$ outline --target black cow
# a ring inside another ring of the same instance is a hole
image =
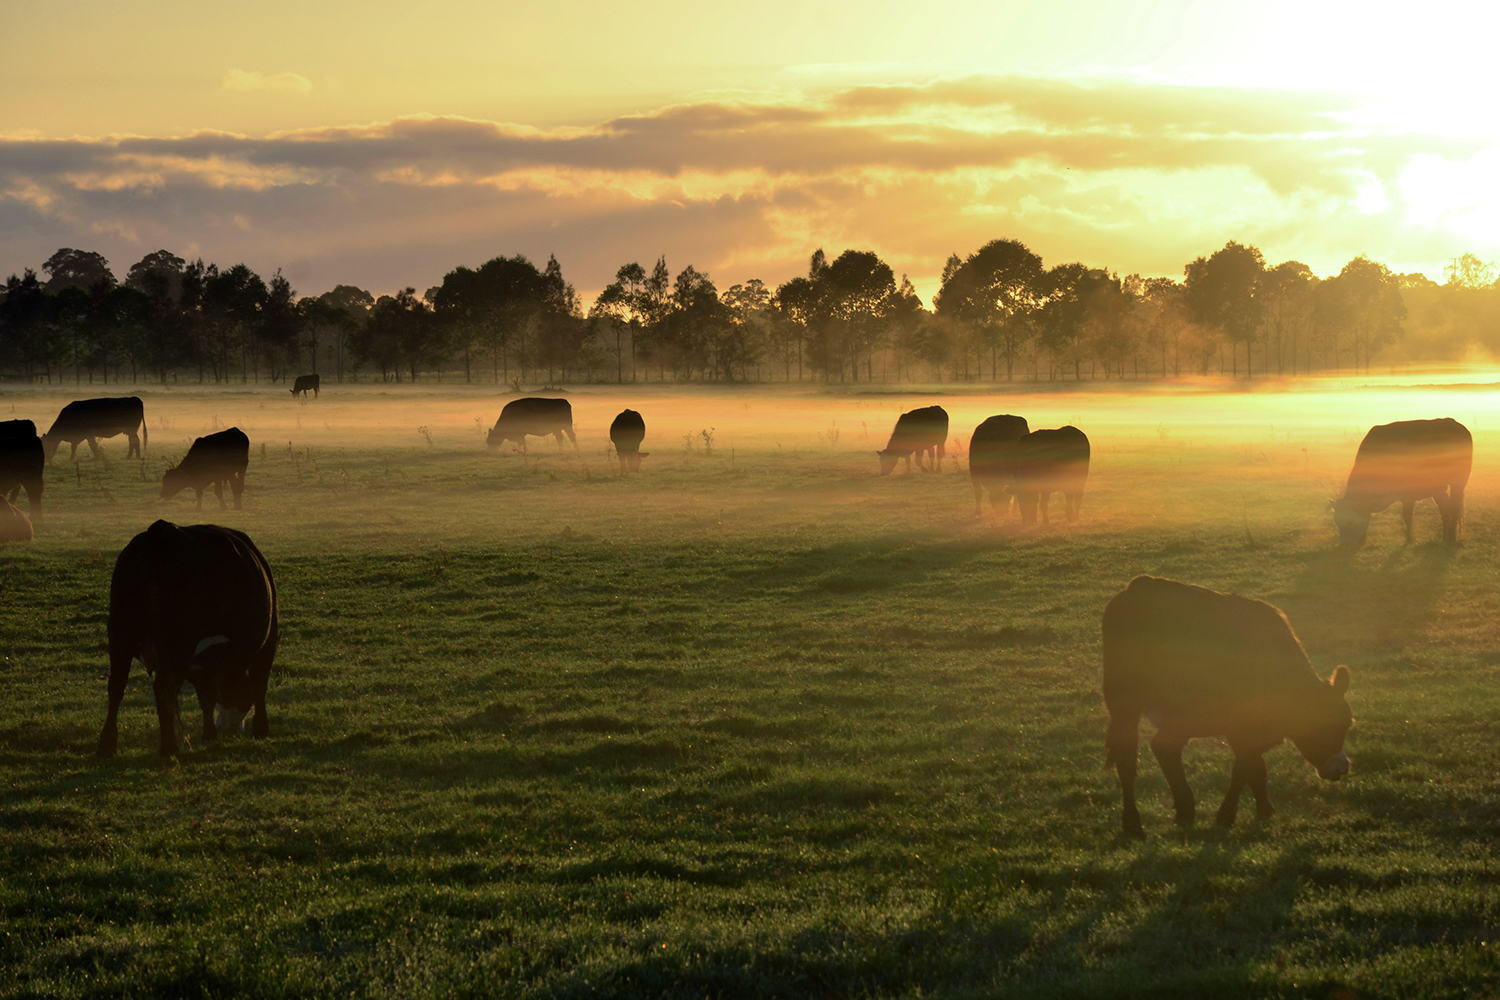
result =
[[[1023,524],[1035,524],[1039,505],[1042,523],[1048,523],[1048,503],[1051,492],[1065,493],[1067,522],[1077,522],[1090,459],[1090,447],[1086,435],[1075,426],[1033,431],[1018,439],[1009,458],[1010,482],[1008,489],[1017,500]]]
[[[78,444],[86,440],[94,457],[99,457],[97,439],[126,434],[130,445],[126,457],[142,457],[142,442],[147,439],[143,402],[138,396],[76,400],[66,405],[43,437],[46,459],[49,465],[61,442],[71,444],[70,460],[75,457]]]
[[[1444,542],[1455,543],[1461,534],[1464,509],[1464,493],[1472,468],[1472,438],[1466,426],[1450,418],[1402,421],[1372,427],[1361,442],[1343,497],[1330,503],[1342,545],[1354,547],[1364,543],[1371,515],[1401,500],[1406,542],[1411,544],[1415,502],[1430,497],[1436,502],[1442,517]]]
[[[1151,745],[1172,791],[1178,825],[1192,825],[1195,807],[1180,756],[1190,739],[1223,737],[1236,755],[1229,790],[1216,819],[1224,827],[1233,825],[1241,792],[1248,784],[1262,817],[1272,814],[1263,754],[1289,738],[1325,780],[1340,780],[1351,766],[1342,746],[1353,719],[1344,696],[1351,678],[1347,666],[1338,666],[1326,683],[1315,674],[1303,648],[1281,611],[1263,602],[1162,579],[1140,575],[1110,601],[1103,614],[1103,695],[1110,717],[1106,745],[1106,766],[1115,765],[1122,791],[1124,831],[1132,836],[1144,836],[1134,797],[1139,721],[1142,714],[1158,728]]]
[[[614,446],[619,460],[621,473],[639,472],[641,458],[649,457],[649,453],[641,453],[639,449],[645,434],[645,426],[642,416],[636,411],[627,408],[617,415],[610,426],[609,435]]]
[[[13,505],[0,495],[0,543],[11,542],[31,541],[34,537],[32,522],[23,511]]]
[[[179,526],[160,519],[126,545],[118,557],[111,582],[108,633],[110,664],[107,718],[98,743],[98,756],[112,757],[117,747],[117,717],[133,659],[139,657],[154,676],[153,686],[159,725],[161,755],[178,753],[179,693],[184,682],[194,685],[203,715],[203,739],[208,742],[243,726],[246,715],[254,708],[252,737],[264,738],[268,731],[265,701],[269,675],[279,639],[277,592],[268,563],[250,539],[241,532],[213,525]]]
[[[310,375],[301,375],[296,378],[294,385],[289,391],[295,396],[300,393],[305,395],[306,391],[312,391],[317,398],[320,390],[320,376],[316,374]]]
[[[577,444],[573,426],[571,406],[567,400],[537,397],[524,397],[507,403],[503,408],[496,423],[487,436],[487,447],[498,448],[507,440],[516,441],[524,451],[526,447],[525,439],[527,435],[538,436],[555,435],[559,449],[565,433],[577,450]]]
[[[976,506],[976,516],[982,514],[982,494],[985,489],[989,490],[992,510],[997,506],[997,498],[1004,496],[1005,508],[1009,509],[1012,497],[1002,492],[1008,481],[1008,462],[1018,440],[1030,432],[1025,418],[1008,414],[989,417],[976,428],[969,445],[969,467]]]
[[[43,472],[46,462],[43,443],[37,435],[34,423],[29,420],[0,421],[0,495],[4,495],[12,504],[16,501],[22,488],[26,490],[29,508],[33,518],[40,518],[41,500],[44,488]]]
[[[912,455],[916,452],[918,469],[929,471],[923,460],[931,454],[931,471],[938,472],[944,457],[949,421],[948,413],[940,406],[933,405],[906,412],[899,417],[886,448],[877,452],[880,459],[880,472],[882,476],[891,474],[899,460],[905,459],[907,472],[910,472]]]
[[[181,463],[164,471],[160,497],[164,502],[186,488],[195,489],[197,499],[197,510],[202,510],[202,494],[211,485],[223,511],[226,507],[223,488],[226,481],[232,489],[235,509],[241,509],[245,475],[249,460],[249,439],[238,427],[195,439]]]

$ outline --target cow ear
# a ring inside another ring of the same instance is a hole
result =
[[[1330,683],[1335,694],[1342,695],[1348,690],[1350,684],[1351,676],[1349,668],[1345,665],[1338,665],[1330,679]]]

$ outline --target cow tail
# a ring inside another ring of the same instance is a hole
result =
[[[142,453],[141,457],[144,462],[149,444],[149,440],[146,420],[143,412],[141,424],[142,444]]]

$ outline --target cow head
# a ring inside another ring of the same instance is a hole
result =
[[[50,465],[62,441],[61,437],[53,437],[50,433],[42,436],[45,461]]]
[[[1346,665],[1338,665],[1326,685],[1319,684],[1307,709],[1301,726],[1303,732],[1292,735],[1292,740],[1307,761],[1315,767],[1322,778],[1333,781],[1339,780],[1350,770],[1350,762],[1342,746],[1353,719],[1345,697],[1350,683],[1350,671]]]
[[[1359,547],[1365,541],[1371,515],[1353,510],[1350,506],[1347,498],[1330,501],[1330,508],[1340,535],[1340,545],[1350,547]]]
[[[894,470],[897,464],[903,456],[888,449],[889,450],[881,450],[876,452],[880,461],[880,475],[885,476],[890,475]]]
[[[641,458],[649,457],[650,453],[636,452],[634,453],[627,453],[626,458],[629,471],[634,472],[639,472]]]
[[[169,500],[188,485],[185,481],[185,475],[181,469],[176,466],[170,466],[163,472],[160,496],[161,501]]]
[[[492,450],[500,448],[506,440],[508,435],[498,422],[497,425],[488,431],[487,436],[487,447]]]
[[[295,395],[299,392],[299,388],[294,387],[289,390],[291,394]]]

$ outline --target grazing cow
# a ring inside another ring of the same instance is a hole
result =
[[[1048,505],[1051,492],[1065,493],[1067,522],[1077,522],[1090,459],[1090,447],[1086,435],[1076,427],[1065,426],[1061,428],[1032,431],[1017,440],[1009,458],[1009,476],[1011,484],[1007,489],[1015,497],[1024,524],[1035,524],[1039,505],[1042,523],[1049,524]]]
[[[203,740],[210,741],[243,727],[246,715],[254,708],[253,738],[267,736],[266,691],[279,636],[277,593],[269,566],[252,541],[241,532],[213,525],[179,526],[160,519],[126,545],[116,561],[110,589],[108,712],[97,750],[99,757],[112,757],[117,747],[117,717],[133,658],[139,657],[152,675],[159,726],[161,755],[178,753],[178,697],[184,681],[194,686],[203,715]]]
[[[1325,780],[1340,780],[1351,766],[1342,745],[1353,718],[1344,696],[1351,676],[1341,664],[1326,683],[1318,678],[1283,613],[1267,603],[1163,579],[1140,575],[1110,601],[1103,614],[1103,694],[1110,718],[1106,743],[1106,766],[1115,765],[1122,791],[1124,832],[1144,837],[1134,796],[1139,721],[1142,714],[1158,728],[1151,745],[1173,793],[1177,824],[1188,827],[1194,820],[1194,799],[1185,777],[1180,753],[1191,738],[1224,737],[1235,754],[1230,786],[1216,817],[1220,826],[1233,826],[1241,791],[1249,785],[1261,817],[1272,815],[1263,754],[1289,738]]]
[[[312,391],[317,398],[320,390],[320,376],[316,374],[296,376],[294,385],[289,391],[295,396],[300,393],[304,395],[308,391]]]
[[[890,475],[899,460],[904,459],[909,474],[912,456],[916,452],[918,469],[929,471],[923,460],[931,454],[931,471],[938,472],[944,457],[949,421],[947,412],[940,406],[935,405],[905,412],[898,419],[886,449],[876,452],[880,459],[880,475]]]
[[[180,463],[164,471],[160,497],[164,502],[186,488],[195,489],[197,499],[197,510],[202,510],[202,494],[211,485],[223,511],[226,507],[223,488],[226,481],[232,489],[235,509],[241,509],[245,475],[249,460],[249,439],[238,427],[229,429],[196,439]]]
[[[96,439],[126,434],[130,445],[126,457],[142,457],[142,441],[147,438],[143,401],[137,396],[126,397],[77,400],[66,405],[43,437],[46,461],[50,464],[61,443],[66,442],[71,445],[70,460],[74,459],[79,442],[87,441],[94,457],[100,457]]]
[[[1417,501],[1430,497],[1436,502],[1442,517],[1444,542],[1455,543],[1460,536],[1464,510],[1464,493],[1472,467],[1472,438],[1466,426],[1450,418],[1402,421],[1372,427],[1360,444],[1343,497],[1330,503],[1343,546],[1357,547],[1364,542],[1371,515],[1401,500],[1406,543],[1413,542],[1413,511]]]
[[[0,495],[0,543],[9,542],[31,541],[34,537],[33,524],[26,514]]]
[[[627,408],[617,415],[610,426],[609,435],[614,446],[620,463],[621,474],[639,471],[641,458],[649,457],[649,453],[643,453],[638,450],[645,436],[645,426],[642,416],[636,411]]]
[[[0,421],[0,495],[5,495],[12,504],[17,500],[21,489],[25,488],[32,518],[39,518],[41,499],[44,487],[43,472],[46,462],[43,443],[37,435],[34,423],[29,420]]]
[[[571,406],[567,400],[537,397],[524,397],[507,403],[503,408],[496,423],[487,436],[487,447],[498,448],[507,440],[516,441],[524,451],[526,447],[525,439],[527,435],[538,436],[555,435],[559,449],[565,433],[577,450],[577,444],[573,426]]]
[[[976,517],[982,514],[981,504],[983,491],[988,488],[993,511],[997,503],[997,498],[1003,496],[1008,511],[1012,497],[1002,492],[1007,480],[1009,458],[1018,440],[1029,433],[1027,421],[1023,417],[1006,414],[988,417],[975,431],[971,438],[969,448],[969,465],[976,506]]]

